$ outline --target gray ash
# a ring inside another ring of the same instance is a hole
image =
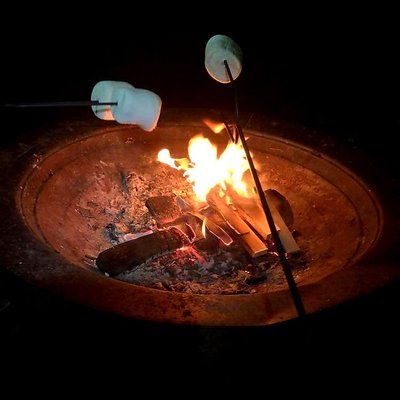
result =
[[[149,287],[164,290],[197,294],[224,294],[229,295],[254,293],[285,284],[285,278],[277,256],[271,252],[257,259],[249,259],[244,250],[239,243],[234,243],[228,247],[219,247],[211,251],[198,250],[195,246],[188,246],[150,260],[116,276],[116,278],[130,283]],[[303,257],[299,255],[291,259],[295,275],[301,272],[306,264]]]

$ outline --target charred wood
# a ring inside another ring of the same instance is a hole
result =
[[[136,239],[119,244],[100,253],[96,260],[96,264],[99,270],[112,276],[119,274],[145,262],[150,259],[175,250],[186,244],[184,235],[173,228],[168,230],[156,232]]]

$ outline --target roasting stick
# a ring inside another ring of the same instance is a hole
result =
[[[234,143],[235,143],[235,139],[234,134],[231,129],[226,120],[224,118],[223,122],[226,130],[228,134],[230,140]]]
[[[277,230],[274,221],[271,211],[263,191],[261,183],[256,169],[253,162],[246,140],[243,133],[239,118],[239,107],[238,96],[236,86],[227,60],[224,60],[225,68],[229,78],[230,83],[234,90],[235,110],[237,134],[244,149],[254,183],[266,218],[276,247],[279,259],[283,269],[299,318],[305,316],[305,310],[297,287],[291,271],[290,266],[287,260],[283,246]]]
[[[155,93],[145,89],[137,88],[127,82],[119,81],[98,81],[91,91],[91,100],[85,101],[65,101],[47,102],[27,103],[5,104],[6,107],[21,108],[60,107],[73,107],[90,106],[96,117],[103,120],[114,121],[121,124],[131,124],[139,126],[142,129],[149,132],[155,129],[160,115],[162,103],[161,98]]]
[[[5,104],[4,107],[17,108],[29,108],[50,107],[70,107],[93,106],[114,106],[118,105],[118,102],[101,102],[97,100],[91,101],[66,101],[48,102],[26,103]]]

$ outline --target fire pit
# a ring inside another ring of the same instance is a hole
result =
[[[7,199],[3,207],[10,207],[1,234],[2,265],[30,282],[49,289],[75,301],[103,310],[135,318],[177,323],[213,325],[265,325],[295,317],[296,313],[279,265],[270,270],[263,286],[255,285],[240,293],[174,291],[152,285],[140,285],[105,275],[98,270],[94,262],[98,254],[115,244],[124,236],[139,234],[147,214],[145,203],[149,197],[168,195],[186,185],[179,171],[172,170],[157,161],[157,152],[165,146],[178,155],[185,154],[189,138],[201,132],[208,132],[201,120],[208,113],[192,111],[186,115],[175,112],[165,112],[157,129],[150,134],[132,126],[118,126],[91,120],[70,123],[66,122],[36,135],[39,145],[35,147],[25,144],[17,150],[17,156],[8,166],[15,172],[9,179]],[[319,152],[318,146],[309,147],[296,141],[301,137],[307,140],[307,131],[254,118],[252,125],[244,130],[256,162],[263,187],[277,191],[287,199],[292,209],[297,242],[305,257],[305,262],[293,270],[307,313],[313,312],[368,292],[397,276],[397,270],[384,262],[379,251],[383,248],[383,215],[378,200],[365,182],[343,164]],[[226,137],[215,135],[213,140],[222,146]]]

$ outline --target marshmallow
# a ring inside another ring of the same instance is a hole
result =
[[[113,108],[112,113],[116,121],[122,124],[136,124],[146,131],[152,131],[156,126],[160,114],[162,101],[159,96],[152,92],[144,89],[130,88],[121,88],[118,92],[119,94],[117,107]]]
[[[93,88],[91,96],[91,101],[96,101],[108,103],[111,102],[118,102],[119,90],[123,88],[135,88],[127,82],[115,81],[99,81]],[[98,106],[94,105],[92,109],[95,115],[99,118],[105,120],[116,120],[113,116],[112,109],[118,106],[102,105]]]
[[[215,35],[207,41],[205,52],[205,66],[210,76],[221,83],[230,83],[229,77],[224,64],[224,60],[227,61],[234,80],[240,75],[242,68],[242,53],[240,48],[230,37],[223,35]]]
[[[118,105],[104,106],[92,106],[92,109],[96,116],[105,120],[114,120],[119,123],[124,124],[135,124],[147,131],[152,131],[156,126],[160,115],[162,102],[159,96],[152,92],[144,89],[138,89],[125,82],[113,81],[101,81],[94,86],[91,97],[92,100],[102,102],[116,102]]]

